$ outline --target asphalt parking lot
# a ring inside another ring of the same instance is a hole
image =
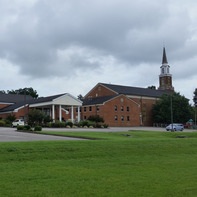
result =
[[[16,128],[10,128],[0,127],[0,142],[4,142],[21,141],[40,141],[57,140],[83,140],[83,139],[67,137],[52,136],[48,135],[44,135],[31,133],[19,132],[16,131]]]
[[[0,127],[0,142],[25,141],[40,141],[59,140],[84,140],[84,139],[68,137],[53,136],[47,135],[38,134],[21,132],[17,132],[15,128]],[[149,131],[168,132],[164,129],[166,128],[154,127],[110,127],[112,128],[101,129],[73,128],[65,129],[67,128],[43,128],[43,132],[44,130],[53,131],[64,132],[68,131],[77,132],[81,131],[81,132],[85,131],[96,132],[114,132],[127,131],[138,130]],[[197,130],[187,129],[183,130],[186,132],[196,132]]]

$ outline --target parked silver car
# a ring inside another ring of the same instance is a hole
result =
[[[179,123],[175,123],[168,125],[166,128],[167,131],[183,131],[184,129],[184,125]]]

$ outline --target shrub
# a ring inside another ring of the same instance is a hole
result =
[[[66,127],[66,123],[65,122],[61,122],[58,121],[50,123],[50,127],[55,128],[62,128]]]
[[[10,122],[10,123],[14,121],[16,118],[16,116],[11,114],[9,114],[6,118],[6,120]]]
[[[31,126],[29,125],[25,125],[23,128],[23,130],[28,131],[32,130],[31,129]]]
[[[34,129],[34,131],[42,131],[42,127],[40,126],[35,126]]]
[[[92,115],[90,116],[89,116],[88,120],[94,122],[102,122],[103,124],[104,120],[104,119],[98,115]]]
[[[69,121],[67,122],[66,122],[65,126],[67,127],[68,125],[71,129],[73,127],[73,123]]]
[[[108,125],[107,124],[103,124],[103,125],[104,128],[108,128]]]
[[[102,124],[96,123],[95,126],[95,128],[102,128]]]
[[[0,120],[0,126],[2,126],[2,127],[6,125],[6,122],[4,120]]]
[[[22,131],[20,130],[24,130],[24,126],[20,125],[18,125],[17,128],[17,130]]]
[[[84,127],[87,126],[88,128],[88,121],[86,120],[82,121],[80,121],[79,124],[80,127]]]

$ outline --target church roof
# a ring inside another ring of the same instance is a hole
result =
[[[168,91],[159,90],[147,88],[134,87],[128,86],[118,85],[102,83],[100,83],[96,85],[101,85],[109,89],[115,93],[115,95],[98,97],[93,97],[87,98],[83,100],[83,106],[92,105],[97,105],[105,103],[105,102],[110,100],[118,96],[118,95],[133,96],[142,96],[146,97],[159,98],[164,94],[168,94]]]
[[[24,106],[24,105],[29,104],[34,104],[38,103],[49,102],[59,97],[65,95],[63,94],[57,94],[59,95],[55,95],[46,97],[42,97],[35,99],[34,100],[31,96],[31,99],[25,100],[12,100],[14,104],[12,104],[1,109],[0,108],[0,112],[14,111],[14,110]],[[23,97],[24,99],[24,94]]]
[[[100,97],[88,98],[83,100],[83,105],[94,105],[99,104],[97,105],[102,104],[107,101],[117,96],[118,95],[114,95],[112,96],[106,96]]]
[[[15,103],[20,102],[26,100],[30,100],[33,98],[29,95],[25,95],[13,94],[0,93],[0,103]]]
[[[126,86],[110,84],[100,83],[100,84],[117,93],[117,94],[121,94],[133,96],[142,96],[153,97],[158,98],[162,96],[163,94],[168,93],[168,92],[161,90],[152,89],[148,88],[142,88],[138,87]]]

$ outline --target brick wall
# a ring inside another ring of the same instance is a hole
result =
[[[140,126],[151,126],[153,125],[152,116],[152,108],[156,101],[156,99],[154,98],[146,98],[140,97],[128,98],[128,97],[124,95],[120,95],[102,105],[84,106],[82,107],[81,118],[82,120],[87,119],[91,115],[98,115],[104,118],[106,124],[113,127],[121,127]]]
[[[81,116],[82,114],[82,119],[87,119],[91,115],[98,115],[104,118],[106,124],[110,126],[122,127],[139,126],[140,124],[140,109],[139,105],[138,105],[130,99],[124,95],[120,95],[102,105],[86,106],[82,106],[82,111]]]
[[[100,97],[107,96],[116,95],[116,93],[103,86],[100,84],[96,85],[85,97],[85,98],[89,98],[93,97],[91,98]]]

